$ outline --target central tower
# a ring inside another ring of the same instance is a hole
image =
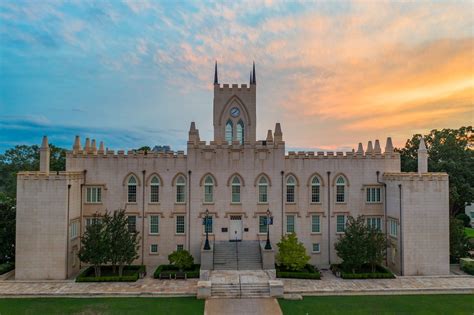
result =
[[[220,85],[218,80],[217,61],[215,65],[214,84],[213,115],[214,135],[214,141],[225,142],[230,144],[234,141],[238,141],[242,144],[247,141],[251,143],[256,142],[256,85],[255,62],[251,72],[249,85],[245,84],[240,85],[236,84],[231,85],[227,84]]]

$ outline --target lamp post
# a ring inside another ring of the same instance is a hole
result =
[[[266,219],[267,227],[267,238],[265,248],[267,250],[271,250],[272,248],[270,243],[269,234],[270,217],[270,211],[268,208],[266,213],[267,215],[267,221]]]
[[[211,250],[209,242],[208,235],[209,213],[208,209],[206,209],[205,218],[205,225],[206,238],[204,248],[204,250]]]

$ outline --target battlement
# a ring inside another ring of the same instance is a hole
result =
[[[73,172],[65,171],[49,172],[49,173],[37,171],[26,171],[17,173],[17,179],[20,180],[62,180],[79,179],[83,179],[83,172]]]
[[[286,159],[400,159],[399,153],[394,152],[376,153],[350,152],[334,152],[330,151],[326,152],[321,151],[317,152],[311,151],[299,151],[297,152],[293,151],[289,151],[285,158]]]
[[[398,173],[383,173],[383,179],[389,181],[448,181],[449,177],[447,173],[441,172],[424,173],[410,172],[402,172]]]
[[[253,142],[249,141],[244,141],[243,145],[237,141],[233,141],[231,145],[224,141],[211,141],[208,143],[205,141],[200,141],[196,143],[192,141],[187,142],[188,146],[188,150],[191,149],[205,150],[226,149],[255,149],[260,150],[269,149],[284,148],[285,142],[281,141],[278,142],[261,140]]]
[[[255,85],[241,84],[216,84],[215,86],[214,84],[215,91],[232,93],[239,92],[255,92]]]
[[[169,159],[183,159],[187,158],[183,151],[154,152],[144,151],[136,151],[130,150],[126,152],[125,150],[119,150],[116,152],[113,150],[100,151],[92,150],[87,151],[83,150],[71,150],[73,151],[68,151],[66,155],[67,159],[74,158],[125,158],[148,159],[154,159],[158,158]]]

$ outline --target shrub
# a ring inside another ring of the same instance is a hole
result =
[[[455,218],[463,222],[464,227],[470,227],[470,222],[471,220],[469,216],[464,213],[459,213]]]
[[[95,276],[95,269],[93,266],[89,267],[85,270],[76,278],[76,282],[134,282],[138,280],[140,273],[144,273],[146,269],[144,265],[133,265],[131,266],[125,266],[123,271],[125,272],[122,276],[114,275],[114,271],[112,270],[112,266],[102,266],[102,275],[98,277]]]
[[[384,278],[386,279],[395,278],[393,273],[387,269],[379,265],[377,265],[374,272],[372,272],[372,266],[369,264],[365,264],[361,266],[360,272],[353,273],[349,270],[345,269],[342,264],[335,264],[331,265],[331,271],[335,274],[340,271],[341,275],[341,278],[346,279],[379,279]]]
[[[174,277],[179,269],[177,266],[173,265],[162,265],[158,266],[153,275],[155,279],[159,278],[160,273],[164,272],[168,272],[171,276],[172,277]],[[184,269],[187,278],[199,278],[200,276],[200,265],[198,264],[194,264],[188,269]]]
[[[474,259],[467,258],[464,258],[460,259],[460,266],[463,271],[471,275],[474,275]]]
[[[0,264],[0,275],[4,274],[14,269],[15,267],[14,263],[3,263],[5,264]]]
[[[319,270],[313,266],[308,264],[304,267],[304,268],[298,271],[292,271],[285,268],[281,266],[276,265],[276,276],[279,278],[285,278],[306,279],[315,279],[319,280],[321,276]]]
[[[302,242],[298,242],[295,232],[288,235],[285,235],[282,239],[277,245],[279,250],[276,256],[276,259],[279,265],[286,269],[290,271],[297,271],[303,269],[307,264],[310,259],[310,257],[306,254],[306,250]]]
[[[452,256],[451,261],[455,261],[455,262],[459,261],[459,258],[468,257],[468,253],[471,246],[468,238],[465,232],[463,222],[454,218],[450,218],[450,256]]]
[[[184,269],[189,269],[193,266],[194,262],[194,259],[192,255],[186,250],[179,250],[172,252],[168,257],[170,264],[175,266],[181,271],[186,270]]]

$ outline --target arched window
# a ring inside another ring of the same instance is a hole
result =
[[[235,176],[234,177],[232,180],[232,195],[231,197],[232,203],[240,203],[241,198],[240,197],[240,193],[241,183],[239,177]]]
[[[242,120],[240,120],[237,125],[237,139],[241,145],[242,143],[243,145],[245,138],[245,131],[244,124]]]
[[[154,175],[150,182],[150,202],[153,203],[158,203],[159,201],[159,195],[160,181],[158,177]]]
[[[179,176],[176,181],[176,203],[184,203],[186,198],[186,181],[184,177],[183,176]]]
[[[214,181],[211,176],[207,176],[205,179],[204,184],[204,202],[208,203],[212,203],[213,201],[213,200]]]
[[[259,181],[258,185],[259,197],[259,203],[267,203],[268,201],[268,181],[265,176],[262,176]]]
[[[287,179],[286,186],[287,189],[286,194],[287,203],[294,203],[295,201],[295,187],[296,181],[294,177],[293,176],[289,176]]]
[[[137,201],[137,181],[135,177],[133,176],[131,176],[128,181],[127,184],[128,188],[127,195],[127,201],[130,203],[136,203]]]
[[[339,203],[344,203],[345,201],[345,190],[346,182],[343,176],[339,176],[336,181],[336,202]]]
[[[233,136],[233,124],[231,120],[228,120],[226,124],[225,131],[225,140],[228,144],[232,144]]]
[[[320,182],[318,178],[318,177],[315,176],[312,180],[311,185],[311,202],[314,203],[319,203],[320,201]]]

